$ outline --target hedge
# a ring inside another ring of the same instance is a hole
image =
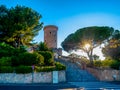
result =
[[[26,53],[22,53],[18,56],[12,56],[12,66],[17,66],[22,65],[26,66],[39,65],[41,66],[44,65],[44,57],[41,55],[37,53],[32,53],[24,52]]]
[[[14,72],[14,68],[10,66],[0,66],[0,73],[13,73]]]
[[[32,71],[32,67],[30,66],[24,66],[20,65],[22,66],[15,67],[15,72],[18,73],[24,73],[22,74],[27,73],[31,73]]]
[[[49,51],[38,51],[38,53],[42,55],[44,58],[44,62],[46,66],[53,66],[54,64],[53,53]]]
[[[38,67],[40,66],[35,66],[35,71],[38,72],[43,72],[56,71],[65,70],[66,68],[66,66],[58,62],[57,63],[56,61],[54,66],[46,66]]]
[[[11,66],[12,62],[11,61],[11,57],[3,57],[1,58],[0,59],[0,66]]]

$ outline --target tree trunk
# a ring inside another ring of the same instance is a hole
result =
[[[93,66],[94,66],[93,59],[93,50],[89,50],[91,51],[87,52],[88,57],[90,61],[90,65]]]

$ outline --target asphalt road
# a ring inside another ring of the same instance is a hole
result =
[[[68,83],[54,84],[0,84],[0,90],[120,90],[120,82],[116,83],[112,82],[114,83],[109,83],[99,82],[101,83],[97,82],[93,82],[95,83],[89,82],[70,82],[72,83]],[[105,84],[107,85],[104,85]],[[86,89],[83,89],[84,88]]]
[[[61,84],[1,84],[0,86],[0,90],[60,90],[63,89],[61,90],[65,89],[64,90],[72,88],[75,88],[73,89],[78,88],[74,85],[72,85],[65,83]]]

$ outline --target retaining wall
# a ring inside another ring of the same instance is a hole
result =
[[[98,79],[101,81],[120,81],[120,71],[119,70],[107,69],[102,69],[92,68],[88,68],[87,66],[86,70],[92,74]]]
[[[0,73],[0,83],[53,83],[53,81],[56,76],[53,76],[53,72],[40,72],[38,73],[33,73],[23,74],[9,73]],[[57,71],[58,75],[57,78],[58,76],[58,83],[61,82],[66,82],[66,75],[65,71]]]

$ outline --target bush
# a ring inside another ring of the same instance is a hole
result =
[[[0,66],[11,66],[11,57],[2,57],[0,60]]]
[[[0,73],[13,73],[14,72],[14,68],[10,66],[0,66]]]
[[[120,65],[120,61],[116,60],[115,60],[105,59],[107,60],[99,61],[101,60],[94,61],[94,66],[99,67],[105,67],[103,68],[107,67],[119,70]]]
[[[21,53],[27,52],[26,51],[23,47],[17,48],[15,48],[9,45],[4,43],[0,43],[0,58],[5,57],[11,57],[12,55],[17,56]]]
[[[16,73],[23,73],[23,74],[27,73],[31,73],[32,71],[32,67],[30,66],[21,66],[23,65],[16,67],[15,69]]]
[[[4,43],[0,43],[0,58],[3,57],[9,57],[13,55],[14,53],[14,49],[16,48],[13,48],[13,47],[9,45]]]
[[[38,72],[47,72],[54,71],[55,70],[55,66],[47,66],[41,67],[35,66],[35,71]]]
[[[21,64],[19,60],[19,57],[17,56],[12,56],[11,58],[13,59],[11,61],[13,62],[11,62],[13,67],[19,66]]]
[[[4,50],[1,50],[0,48],[0,58],[8,56],[8,51]]]
[[[24,52],[26,53],[22,53],[17,57],[13,57],[13,61],[14,61],[16,62],[12,62],[14,67],[15,66],[17,65],[15,64],[20,65],[30,66],[35,65],[43,65],[44,63],[44,57],[41,55],[37,53],[32,53]],[[15,58],[19,58],[17,59],[15,61]]]
[[[24,53],[27,51],[22,47],[19,48],[15,48],[13,51],[13,55],[15,56],[19,56],[19,54]]]
[[[35,59],[36,63],[35,64],[40,66],[44,65],[44,58],[41,54],[35,53],[34,53],[36,56],[36,61]]]
[[[97,67],[101,67],[102,65],[102,61],[100,60],[95,60],[94,62],[94,66]]]
[[[57,62],[55,63],[56,69],[57,70],[65,70],[66,68],[67,67],[59,62]]]
[[[52,66],[50,65],[54,65],[53,53],[49,51],[39,51],[38,53],[42,55],[44,57],[44,61],[45,65]]]
[[[110,67],[110,65],[115,61],[111,60],[103,60],[102,63],[102,67]]]
[[[115,69],[119,70],[120,66],[120,61],[114,60],[113,63],[111,63],[110,67],[114,69]]]
[[[41,67],[35,66],[35,71],[38,72],[47,72],[54,71],[65,70],[66,68],[67,67],[62,64],[58,62],[57,63],[56,61],[55,66],[47,66]]]

